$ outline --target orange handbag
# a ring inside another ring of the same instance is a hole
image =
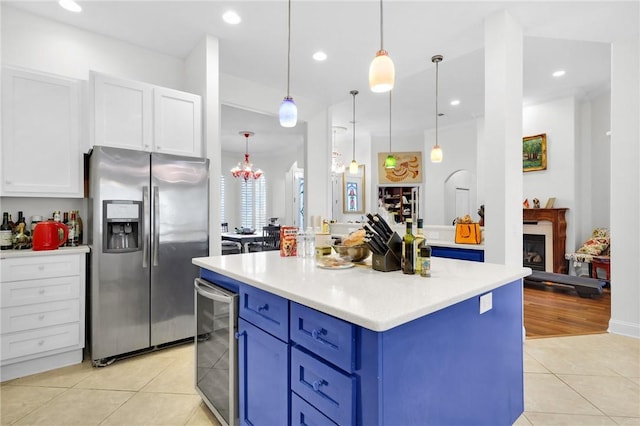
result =
[[[481,234],[480,225],[477,223],[456,223],[455,243],[462,244],[481,244]]]

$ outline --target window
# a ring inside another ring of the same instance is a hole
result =
[[[256,180],[252,180],[242,181],[241,212],[242,227],[260,229],[266,225],[266,179],[264,175]]]

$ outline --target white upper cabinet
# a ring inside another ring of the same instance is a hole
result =
[[[105,76],[97,73],[92,73],[93,95],[94,106],[93,123],[94,134],[93,145],[106,146],[139,150],[151,151],[153,139],[152,134],[152,86],[147,84]]]
[[[201,107],[201,98],[197,95],[138,82],[114,78],[92,72],[93,98],[94,111],[93,118],[93,145],[107,146],[198,157],[202,156]]]
[[[83,198],[83,155],[80,145],[81,120],[80,115],[81,88],[78,80],[10,68],[3,68],[2,73],[2,179],[0,187],[2,196]]]
[[[154,88],[154,135],[155,151],[159,152],[200,157],[202,153],[201,122],[201,98],[197,95],[164,88]]]

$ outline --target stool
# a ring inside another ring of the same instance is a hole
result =
[[[592,278],[598,278],[598,270],[604,271],[606,281],[610,283],[610,256],[593,256],[591,263],[591,274]]]

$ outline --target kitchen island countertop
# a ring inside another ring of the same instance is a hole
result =
[[[226,276],[377,332],[385,331],[520,279],[532,273],[529,268],[517,267],[433,257],[431,278],[424,278],[418,275],[405,275],[401,271],[381,272],[373,270],[370,266],[358,265],[350,269],[330,270],[317,267],[314,260],[291,257],[281,257],[277,251],[194,258],[193,263],[200,267]]]

